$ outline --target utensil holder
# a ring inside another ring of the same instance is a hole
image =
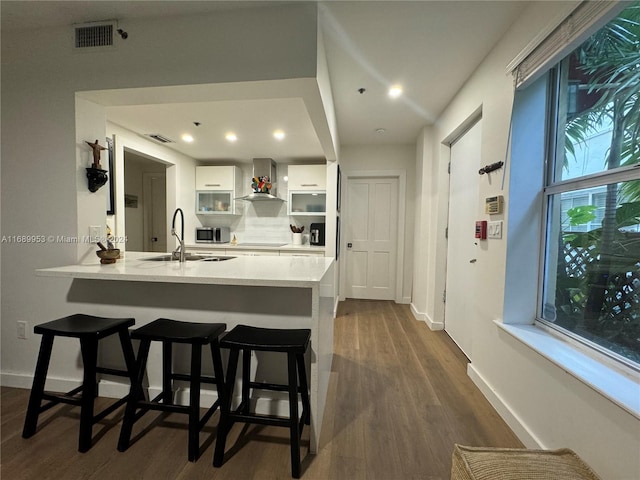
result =
[[[292,233],[293,241],[293,245],[302,245],[302,233]]]

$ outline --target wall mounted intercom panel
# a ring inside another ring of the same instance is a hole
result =
[[[504,200],[502,195],[496,195],[498,196],[488,197],[485,200],[485,213],[490,215],[499,214],[503,213],[503,206]]]

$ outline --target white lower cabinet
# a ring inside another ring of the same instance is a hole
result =
[[[263,250],[227,249],[226,251],[226,255],[233,256],[279,256],[279,250]]]
[[[324,251],[312,251],[290,250],[280,250],[280,256],[288,256],[311,257],[320,257],[324,256]]]

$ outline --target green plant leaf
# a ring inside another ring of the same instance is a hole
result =
[[[594,220],[597,216],[593,213],[597,210],[597,206],[591,205],[587,205],[583,206],[579,206],[571,208],[567,212],[571,226],[582,225]]]
[[[619,206],[616,211],[616,225],[618,229],[624,227],[629,226],[636,225],[640,224],[640,201],[636,201],[638,202],[624,203]]]

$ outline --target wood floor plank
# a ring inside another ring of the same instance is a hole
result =
[[[303,433],[303,478],[310,480],[407,480],[446,480],[450,475],[453,443],[481,446],[523,447],[519,441],[475,386],[466,373],[468,360],[444,331],[430,331],[424,323],[414,319],[408,306],[383,301],[350,300],[340,303],[334,329],[334,356],[318,455],[308,455],[309,429]],[[194,464],[187,461],[186,417],[174,414],[161,416],[156,412],[147,413],[135,426],[134,435],[143,432],[125,453],[116,451],[122,410],[113,413],[94,428],[95,445],[88,453],[77,453],[79,409],[71,406],[56,407],[43,414],[35,436],[27,440],[20,438],[29,390],[2,387],[0,392],[1,412],[0,477],[15,480],[109,480],[117,478],[184,480],[290,479],[288,432],[283,428],[236,424],[229,435],[226,461],[222,468],[212,468],[212,459],[218,414],[213,416],[200,437],[203,448],[201,457]],[[111,399],[98,399],[103,404]]]

